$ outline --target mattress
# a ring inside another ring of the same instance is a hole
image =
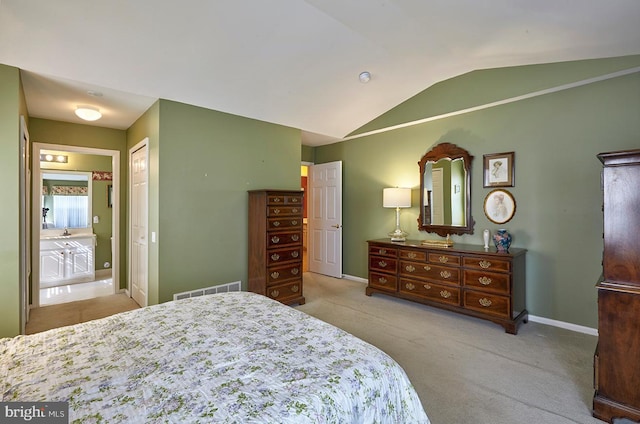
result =
[[[0,388],[3,402],[68,402],[70,421],[120,423],[144,422],[303,423],[429,423],[428,418],[415,391],[402,368],[384,352],[346,332],[295,309],[254,293],[234,292],[174,301],[119,314],[106,318],[35,334],[0,340]]]

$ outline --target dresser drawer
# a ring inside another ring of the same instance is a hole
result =
[[[269,196],[267,202],[269,206],[274,205],[302,205],[303,196],[298,195],[276,194],[267,195]]]
[[[302,257],[302,245],[297,247],[289,248],[285,249],[271,250],[267,253],[267,265],[270,266],[277,265],[280,263],[292,261],[299,261]]]
[[[400,261],[400,276],[410,276],[408,277],[440,281],[451,284],[459,285],[460,281],[460,268],[447,267],[423,263],[404,261]]]
[[[472,287],[483,291],[500,293],[504,294],[508,294],[510,290],[510,274],[505,274],[491,273],[480,271],[464,270],[463,277],[463,285],[467,287]]]
[[[427,254],[425,251],[421,251],[407,250],[400,249],[399,252],[399,257],[402,259],[408,259],[414,261],[425,261],[426,263],[427,258]]]
[[[297,228],[302,229],[302,222],[303,222],[301,217],[279,217],[277,218],[269,218],[267,221],[267,229],[270,231],[274,230],[293,229]]]
[[[369,277],[369,285],[376,288],[386,290],[393,291],[397,291],[397,277],[394,275],[370,272]]]
[[[285,281],[293,279],[297,279],[301,278],[302,274],[302,265],[301,260],[297,262],[286,266],[276,267],[269,267],[267,271],[267,286],[278,284]]]
[[[266,295],[271,298],[282,302],[286,302],[286,300],[293,297],[297,297],[302,295],[302,280],[300,279],[295,281],[291,281],[287,283],[274,286],[267,287],[266,291]]]
[[[460,306],[460,290],[459,288],[427,282],[420,282],[401,278],[400,280],[399,291],[407,294],[416,295],[435,301]]]
[[[303,211],[301,206],[267,206],[267,217],[292,216],[302,216]]]
[[[302,244],[302,240],[301,231],[296,231],[294,232],[285,232],[271,233],[267,235],[267,248],[283,247],[282,246]]]
[[[498,259],[491,257],[477,257],[469,256],[463,258],[463,267],[468,268],[480,269],[488,271],[501,272],[511,272],[511,262],[508,260]]]
[[[390,257],[383,257],[369,256],[369,270],[381,271],[395,274],[397,270],[397,259]]]
[[[369,248],[369,254],[372,255],[391,257],[396,258],[398,255],[398,250],[393,248],[384,247],[382,246],[370,245]]]
[[[481,311],[481,312],[506,318],[510,318],[510,310],[511,310],[509,297],[468,290],[465,290],[464,295],[464,307],[471,310]]]
[[[430,263],[447,265],[458,266],[460,265],[460,256],[450,254],[446,253],[437,252],[430,252],[428,255],[428,260]]]

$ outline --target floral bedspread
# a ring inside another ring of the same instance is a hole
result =
[[[27,336],[0,340],[0,390],[2,401],[69,401],[71,422],[140,423],[164,422],[185,423],[429,423],[420,401],[402,368],[386,354],[373,346],[331,325],[260,295],[243,292],[233,292],[175,301],[115,315],[107,318]]]

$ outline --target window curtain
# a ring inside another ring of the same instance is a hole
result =
[[[88,207],[88,196],[60,195],[53,195],[54,215],[54,224],[55,228],[75,228],[88,227],[89,225],[87,213]]]

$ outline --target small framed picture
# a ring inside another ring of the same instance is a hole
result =
[[[509,191],[502,189],[494,189],[486,197],[484,201],[484,212],[486,217],[492,222],[498,224],[502,224],[511,220],[515,214],[516,204],[514,197]]]
[[[107,204],[110,209],[113,205],[113,185],[108,185],[107,188]]]
[[[486,154],[483,156],[484,160],[483,168],[484,172],[484,176],[483,187],[514,187],[514,179],[515,165],[514,160],[515,152],[505,152],[507,153]]]

